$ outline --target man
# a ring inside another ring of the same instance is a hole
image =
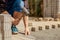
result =
[[[10,15],[11,13],[11,15],[16,21],[13,22],[12,27],[12,32],[13,34],[17,34],[18,33],[18,29],[16,27],[17,23],[18,24],[20,19],[22,18],[23,14],[22,13],[22,9],[20,5],[21,1],[22,0],[8,0],[7,3],[7,7],[6,8],[9,13]]]
[[[16,25],[18,25],[21,18],[23,17],[24,13],[22,13],[23,11],[24,10],[20,7],[24,7],[24,2],[21,1],[23,0],[8,0],[7,4],[7,8],[6,8],[9,13],[17,20],[13,22],[12,29],[12,33],[14,34],[18,33],[18,28],[17,30]],[[29,35],[29,32],[27,27],[29,27],[25,25],[25,34],[27,34],[28,33]],[[24,23],[26,24],[25,21]],[[22,4],[22,5],[21,6],[21,4]]]

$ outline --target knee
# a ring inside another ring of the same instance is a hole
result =
[[[20,20],[17,19],[13,21],[12,24],[14,25],[18,25]]]

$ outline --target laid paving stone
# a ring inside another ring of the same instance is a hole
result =
[[[43,21],[43,18],[38,18],[39,21]]]
[[[32,26],[31,31],[35,32],[37,30],[35,29],[37,28],[33,27]]]
[[[38,21],[38,18],[33,19],[36,21]]]
[[[54,21],[54,19],[52,18],[50,19],[48,20],[50,21]]]
[[[56,18],[55,21],[60,21],[60,19],[58,18]]]
[[[45,16],[44,21],[54,21],[54,18],[48,17],[46,17]]]
[[[60,28],[60,24],[58,24],[58,28]]]
[[[47,25],[46,24],[45,29],[49,29],[49,26]]]
[[[28,23],[28,26],[32,26],[32,23]]]
[[[55,29],[55,25],[52,25],[52,28]]]
[[[39,25],[38,30],[42,30],[42,26],[40,26]]]

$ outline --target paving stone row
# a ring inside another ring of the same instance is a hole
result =
[[[31,26],[30,30],[33,31],[45,30],[50,29],[55,29],[60,28],[60,21],[41,21],[37,22],[33,21],[35,22],[30,22],[29,25],[30,28]]]
[[[42,18],[34,17],[30,17],[29,20],[36,21],[60,21],[60,18],[56,18],[48,17]]]

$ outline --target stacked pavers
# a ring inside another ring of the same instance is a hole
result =
[[[12,19],[10,15],[8,14],[0,14],[0,31],[1,29],[0,34],[1,35],[0,38],[2,40],[11,40],[12,38],[11,39],[12,36],[11,31]]]

